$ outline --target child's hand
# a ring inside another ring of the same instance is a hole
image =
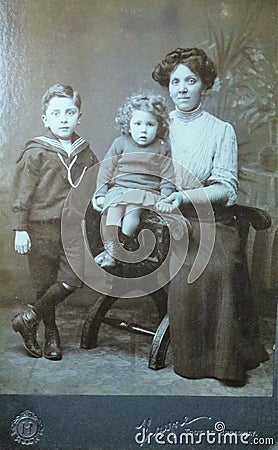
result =
[[[93,197],[92,201],[92,205],[95,210],[99,212],[100,212],[104,209],[103,208],[105,198],[104,196],[102,197],[96,197],[98,198]]]
[[[19,231],[17,230],[15,234],[15,240],[14,245],[15,251],[21,254],[25,254],[29,252],[31,248],[31,241],[29,235],[27,231]]]

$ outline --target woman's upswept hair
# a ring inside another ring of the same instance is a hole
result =
[[[166,55],[165,58],[156,65],[152,73],[152,78],[162,86],[167,87],[169,84],[171,74],[179,64],[184,64],[188,66],[192,72],[199,76],[206,90],[211,88],[217,75],[216,67],[213,62],[202,49],[196,48],[177,48]]]
[[[51,98],[56,97],[73,98],[72,99],[74,103],[80,112],[81,106],[81,99],[80,94],[69,85],[58,84],[54,84],[56,85],[51,86],[44,94],[41,101],[42,109],[43,113],[45,113],[48,105],[51,99]]]
[[[169,129],[169,122],[168,113],[166,107],[165,100],[162,96],[158,95],[149,94],[143,93],[137,93],[130,96],[125,103],[125,104],[120,107],[117,115],[115,120],[119,127],[121,131],[124,135],[128,135],[130,132],[130,122],[132,115],[135,110],[139,110],[151,113],[158,122],[158,128],[157,137],[163,139],[167,136]]]

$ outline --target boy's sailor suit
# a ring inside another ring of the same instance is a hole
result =
[[[18,160],[14,180],[12,198],[12,209],[14,213],[14,230],[26,230],[31,238],[31,250],[28,254],[28,260],[31,276],[38,293],[44,291],[56,281],[65,282],[71,286],[80,287],[82,283],[72,270],[65,256],[61,239],[61,217],[66,198],[72,188],[77,188],[87,170],[98,162],[87,141],[73,133],[70,157],[62,144],[50,130],[44,135],[38,136],[26,143]]]

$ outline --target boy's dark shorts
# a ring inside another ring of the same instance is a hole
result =
[[[55,282],[63,282],[73,287],[82,287],[83,283],[74,272],[68,262],[62,245],[61,234],[61,227],[60,220],[50,221],[44,222],[40,221],[36,222],[30,222],[28,229],[31,241],[31,250],[28,254],[28,261],[30,273],[35,289],[40,291],[46,289]],[[80,260],[82,260],[82,255],[80,255]]]

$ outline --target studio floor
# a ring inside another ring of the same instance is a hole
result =
[[[27,356],[20,335],[12,330],[11,323],[13,316],[22,310],[22,306],[6,304],[0,308],[1,338],[0,371],[0,394],[81,395],[166,395],[197,396],[271,396],[273,392],[274,345],[275,339],[275,319],[268,317],[260,317],[260,326],[262,339],[270,355],[270,359],[248,374],[248,382],[244,387],[225,387],[220,381],[213,379],[192,380],[183,378],[175,374],[173,370],[170,345],[167,353],[166,368],[156,371],[148,369],[148,360],[151,338],[123,332],[102,324],[99,339],[99,346],[91,350],[80,349],[80,337],[84,320],[89,307],[82,303],[79,307],[76,301],[69,300],[58,307],[57,316],[63,350],[63,359],[59,361],[50,361],[43,358],[38,359]],[[137,323],[148,322],[152,328],[157,322],[157,313],[149,298],[139,300],[119,300],[114,307],[116,317],[119,313],[121,318]],[[39,342],[42,342],[43,326],[39,328]]]

